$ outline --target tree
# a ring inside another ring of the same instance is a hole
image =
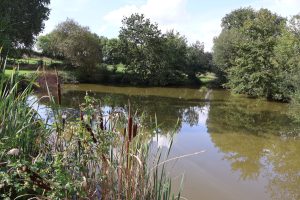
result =
[[[296,15],[291,18],[287,24],[287,26],[283,33],[279,38],[277,44],[275,48],[275,63],[277,67],[282,69],[282,78],[283,82],[282,87],[286,94],[291,98],[292,102],[291,111],[292,109],[292,114],[299,122],[300,120],[299,110],[300,106],[300,56],[299,58],[300,52],[300,15]]]
[[[61,51],[60,53],[57,47],[54,43],[55,39],[53,34],[47,34],[45,35],[39,36],[37,40],[36,47],[37,45],[38,50],[41,50],[43,55],[51,58],[55,58],[64,59]]]
[[[165,73],[166,77],[161,77],[164,78],[170,84],[177,84],[184,80],[184,74],[187,70],[187,56],[188,50],[187,39],[178,32],[171,30],[166,33],[163,37],[164,37],[164,42],[163,53],[161,56],[165,61],[167,66],[166,67],[166,71]]]
[[[197,80],[196,75],[198,73],[203,73],[209,70],[211,63],[211,58],[210,54],[204,51],[204,44],[199,41],[197,41],[188,47],[187,60],[186,73],[188,74],[189,78],[189,79],[193,79]]]
[[[283,88],[283,72],[282,67],[278,67],[275,63],[275,49],[279,36],[280,38],[285,27],[285,19],[273,13],[266,9],[260,9],[259,11],[255,11],[253,16],[251,9],[234,11],[230,14],[226,16],[226,20],[223,19],[224,28],[219,37],[215,39],[214,50],[214,60],[215,62],[228,80],[226,85],[231,88],[234,92],[246,94],[255,97],[265,97],[269,99],[286,100],[287,96]],[[234,17],[242,15],[236,13],[238,13],[246,11],[246,17]]]
[[[229,71],[229,79],[228,86],[238,93],[243,93],[251,96],[258,97],[258,96],[265,97],[269,99],[276,99],[281,96],[279,88],[280,86],[280,71],[275,66],[273,61],[274,55],[274,50],[277,40],[283,30],[285,21],[280,17],[266,9],[261,9],[256,14],[255,20],[247,20],[241,30],[243,38],[240,43],[235,62],[233,66]]]
[[[253,20],[255,17],[255,12],[252,8],[248,7],[249,8],[241,8],[233,11],[225,16],[222,20],[221,26],[223,28],[221,33],[218,37],[214,38],[213,55],[213,61],[216,66],[216,73],[219,78],[221,83],[226,83],[228,78],[228,74],[227,73],[229,68],[234,64],[237,54],[239,47],[239,45],[242,40],[242,36],[240,30],[244,25],[245,21],[249,20]]]
[[[35,1],[29,0],[2,0],[0,6],[0,39],[8,39],[11,44],[15,47],[24,46],[28,47],[32,45],[35,37],[39,34],[44,27],[44,21],[48,19],[48,17],[50,10],[48,7],[50,3],[50,0],[39,0]]]
[[[46,35],[46,40],[42,37],[39,41],[47,41],[39,43],[41,48],[44,53],[50,49],[54,55],[61,55],[70,63],[74,66],[80,69],[82,76],[86,76],[87,81],[94,71],[97,64],[101,62],[102,56],[102,48],[100,44],[100,38],[95,34],[90,31],[88,27],[83,27],[73,20],[67,19],[66,21],[61,23],[47,36]]]
[[[5,55],[10,47],[18,48],[23,47],[31,47],[33,43],[36,36],[43,30],[44,26],[44,21],[48,19],[50,11],[48,7],[50,3],[50,0],[34,0],[36,1],[28,0],[1,0],[0,7],[0,47],[4,47],[5,51],[2,50],[0,57],[2,60]]]
[[[161,77],[165,77],[166,69],[166,62],[162,59],[163,51],[163,40],[161,32],[158,28],[157,24],[150,23],[150,20],[145,18],[144,15],[137,14],[133,14],[129,17],[125,17],[122,21],[123,25],[120,32],[119,36],[122,46],[121,50],[124,58],[124,63],[126,67],[126,72],[131,75],[131,83],[135,84],[140,83],[154,85],[165,85],[168,83]]]

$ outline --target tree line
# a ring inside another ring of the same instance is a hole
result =
[[[91,79],[94,74],[102,67],[113,66],[115,69],[118,64],[122,64],[123,68],[120,78],[126,83],[137,85],[155,85],[159,86],[185,84],[199,84],[198,74],[208,71],[212,68],[212,54],[204,51],[204,44],[198,41],[190,45],[187,41],[186,37],[173,30],[163,33],[159,28],[157,24],[153,23],[142,14],[133,14],[123,19],[118,38],[109,39],[91,32],[88,27],[82,26],[73,20],[69,19],[57,25],[55,29],[47,35],[38,37],[37,45],[44,55],[51,57],[63,59],[72,66],[77,68],[80,74],[83,79]]]

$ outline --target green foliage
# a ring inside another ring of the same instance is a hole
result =
[[[36,1],[26,0],[1,0],[0,9],[0,45],[7,44],[6,48],[11,46],[18,47],[23,45],[27,47],[32,45],[35,37],[37,36],[44,27],[44,21],[48,19],[48,17],[50,10],[48,7],[50,3],[50,0],[40,0]]]
[[[142,15],[134,14],[129,17],[125,17],[122,22],[124,24],[122,25],[119,37],[121,41],[122,47],[121,49],[125,59],[124,62],[126,66],[126,73],[133,74],[135,78],[132,82],[140,83],[144,83],[152,85],[166,85],[164,79],[159,79],[159,74],[163,74],[166,73],[166,64],[161,56],[163,51],[163,40],[161,32],[158,28],[157,24],[152,24],[149,19],[147,19]]]
[[[281,18],[267,10],[263,9],[257,12],[255,20],[250,20],[245,22],[241,30],[242,38],[242,43],[240,43],[234,65],[229,71],[229,87],[238,93],[244,93],[253,96],[262,96],[270,99],[274,99],[278,96],[283,95],[276,85],[281,85],[281,78],[278,70],[275,66],[273,61],[274,55],[274,48],[276,44],[277,38],[280,35],[283,28],[284,22]]]
[[[204,52],[204,45],[198,41],[190,46],[188,45],[185,37],[174,31],[169,31],[163,35],[157,24],[153,23],[143,15],[137,14],[133,14],[129,17],[125,17],[122,22],[123,24],[120,31],[119,38],[108,39],[104,37],[99,37],[95,34],[92,34],[87,27],[83,27],[72,20],[68,20],[60,24],[50,33],[44,36],[38,38],[37,46],[42,52],[42,54],[53,58],[63,59],[79,69],[77,74],[77,78],[80,82],[107,83],[117,83],[164,86],[168,85],[199,84],[198,73],[203,73],[212,69],[212,57],[210,53]],[[124,70],[118,70],[118,64],[124,65]],[[109,70],[105,69],[102,64],[109,66]]]
[[[64,59],[63,54],[63,52],[59,51],[58,47],[55,44],[56,41],[55,36],[54,34],[46,34],[48,35],[43,35],[38,37],[37,42],[36,44],[38,49],[42,51],[42,55],[52,58],[55,58]]]
[[[172,30],[173,31],[168,31],[165,35],[161,36],[163,37],[163,52],[161,55],[162,58],[165,62],[166,67],[165,69],[165,73],[161,74],[157,74],[158,78],[164,79],[167,84],[177,84],[186,79],[185,74],[187,70],[187,52],[188,50],[187,39],[179,33]]]
[[[281,56],[279,52],[282,48],[281,41],[287,41],[284,38],[286,26],[285,19],[273,13],[266,9],[262,9],[255,11],[249,8],[235,10],[222,20],[223,30],[219,37],[215,39],[214,50],[214,61],[218,68],[223,79],[227,82],[226,86],[230,87],[234,92],[246,94],[253,97],[264,97],[268,99],[280,100],[285,101],[289,99],[292,91],[286,80],[286,76],[289,72],[284,61],[278,62]]]
[[[214,39],[213,54],[213,61],[216,67],[215,71],[219,78],[221,83],[226,83],[228,80],[228,70],[235,62],[236,55],[238,51],[239,47],[240,46],[238,46],[242,39],[241,35],[239,32],[239,30],[234,28],[234,29],[227,30],[223,30],[220,35],[216,38]]]
[[[285,67],[284,68],[285,73],[283,75],[285,80],[284,82],[286,86],[290,91],[290,95],[292,99],[292,108],[293,112],[292,113],[295,118],[300,121],[299,111],[300,109],[300,81],[299,83],[300,77],[300,56],[299,58],[300,52],[300,16],[296,15],[291,18],[288,24],[287,28],[279,39],[278,44],[275,49],[276,59],[276,65]]]
[[[200,73],[204,73],[210,71],[212,71],[212,56],[209,52],[205,52],[204,49],[204,44],[198,41],[195,42],[195,43],[188,47],[187,52],[187,61],[186,65],[185,72],[190,80],[194,80],[196,79],[196,75]]]
[[[44,26],[44,21],[48,19],[48,17],[50,10],[48,7],[50,3],[50,0],[39,0],[35,1],[27,0],[1,0],[0,7],[0,64],[1,62],[0,69],[2,72],[4,67],[4,62],[11,50],[11,48],[18,49],[29,47],[31,47],[33,43],[36,36],[43,30]]]
[[[255,12],[251,7],[247,7],[245,8],[240,8],[235,10],[230,13],[225,15],[225,16],[222,20],[221,27],[222,25],[222,28],[227,30],[234,29],[234,28],[238,29],[244,26],[245,21],[252,20],[256,19],[255,18]]]
[[[117,65],[122,62],[121,45],[121,43],[119,39],[115,38],[111,39],[108,39],[106,40],[104,45],[103,46],[103,61],[108,64],[113,65]]]
[[[101,62],[102,54],[102,48],[100,44],[100,39],[97,35],[90,32],[89,28],[81,26],[76,22],[69,19],[64,22],[60,23],[52,32],[45,36],[39,37],[39,48],[41,48],[45,54],[50,53],[55,57],[60,56],[64,57],[67,61],[77,68],[79,69],[81,77],[78,77],[83,80],[88,80],[89,78],[95,71],[96,66]]]
[[[156,24],[152,24],[149,19],[145,19],[144,15],[134,14],[127,18],[124,18],[119,37],[122,45],[119,48],[122,53],[123,61],[125,65],[126,72],[129,76],[129,81],[134,84],[159,85],[175,85],[190,81],[190,83],[197,83],[196,74],[210,68],[211,62],[211,55],[205,53],[203,44],[197,42],[191,46],[188,46],[186,38],[177,32],[169,31],[163,35]]]

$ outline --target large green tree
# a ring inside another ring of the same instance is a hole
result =
[[[158,27],[158,25],[153,23],[143,15],[137,14],[133,14],[129,17],[125,17],[122,22],[123,24],[119,36],[122,46],[122,53],[124,58],[124,63],[126,66],[126,72],[130,74],[131,78],[130,82],[134,84],[140,84],[138,83],[153,85],[165,85],[169,83],[163,77],[168,73],[166,69],[168,65],[162,56],[164,52],[163,43],[164,45],[162,34]]]
[[[255,97],[265,97],[269,99],[283,100],[287,100],[289,95],[285,89],[283,77],[284,66],[276,65],[275,47],[277,46],[278,40],[282,35],[285,28],[285,19],[273,13],[266,9],[262,9],[255,11],[249,8],[234,11],[223,19],[223,30],[219,37],[215,39],[214,50],[214,61],[227,79],[227,86],[231,88],[233,91]],[[244,12],[245,16],[241,15],[240,12]]]
[[[276,45],[278,37],[280,36],[284,28],[285,21],[280,17],[266,9],[260,9],[255,16],[255,20],[246,20],[243,27],[240,30],[242,35],[242,39],[238,49],[237,56],[233,65],[229,72],[229,79],[228,86],[238,93],[244,93],[253,96],[260,96],[272,99],[283,99],[280,89],[281,82],[280,75],[280,70],[274,64],[274,48]]]
[[[43,52],[51,50],[50,52],[55,55],[60,55],[64,57],[68,62],[79,69],[81,73],[81,75],[87,77],[84,79],[88,80],[95,70],[96,65],[100,63],[102,59],[102,48],[100,38],[95,34],[90,31],[88,27],[83,27],[73,20],[67,18],[67,20],[59,24],[49,35],[41,37],[39,40],[40,45],[39,46]]]
[[[228,80],[228,71],[233,65],[235,61],[239,47],[239,44],[242,39],[242,35],[241,34],[237,28],[232,28],[234,29],[229,29],[223,30],[219,36],[215,38],[214,37],[213,56],[213,61],[216,67],[216,73],[219,78],[220,83],[226,83]]]

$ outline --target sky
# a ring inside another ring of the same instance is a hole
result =
[[[49,20],[45,22],[45,28],[42,34],[50,33],[56,25],[68,18],[73,19],[82,25],[90,27],[91,31],[103,36],[110,38],[117,37],[121,26],[121,21],[124,16],[129,16],[133,13],[142,13],[153,22],[158,23],[159,27],[163,32],[174,29],[187,37],[189,44],[198,41],[203,42],[206,51],[211,51],[213,44],[213,38],[219,35],[221,31],[221,20],[225,15],[238,8],[251,6],[255,9],[266,8],[284,17],[289,17],[300,13],[300,0],[52,0],[50,5],[51,11]]]

